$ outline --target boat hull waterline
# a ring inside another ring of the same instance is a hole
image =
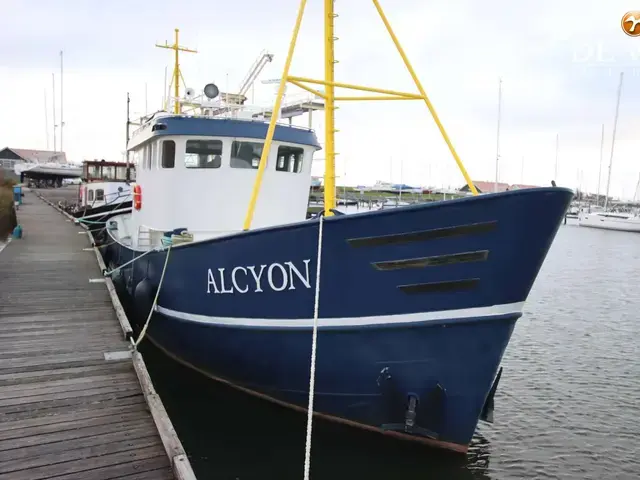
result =
[[[326,417],[465,452],[481,416],[517,319],[572,198],[572,191],[560,187],[507,192],[325,219],[320,285],[319,328],[314,411]],[[147,335],[174,358],[228,384],[300,409],[307,407],[319,221],[315,219],[291,225],[261,229],[173,247]],[[135,306],[135,324],[143,323],[153,305],[167,251],[149,253],[113,274],[114,282]],[[143,254],[119,242],[117,231],[108,231],[111,238],[102,251],[110,269]]]

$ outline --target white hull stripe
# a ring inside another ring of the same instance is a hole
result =
[[[525,302],[451,310],[404,314],[362,317],[330,318],[319,318],[318,327],[344,327],[367,326],[380,326],[398,324],[433,322],[470,318],[493,317],[521,313]],[[159,306],[155,310],[163,314],[177,319],[199,323],[220,326],[290,328],[313,328],[313,318],[290,319],[284,318],[267,319],[263,318],[252,318],[218,317],[181,312]]]

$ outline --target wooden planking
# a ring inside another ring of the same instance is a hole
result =
[[[67,221],[32,192],[26,192],[23,203],[18,212],[18,219],[23,228],[23,238],[11,242],[0,255],[0,479],[116,479],[173,478],[172,467],[131,360],[105,361],[105,353],[129,350],[129,343],[124,340],[109,292],[103,283],[90,283],[89,279],[103,277],[93,250],[82,250],[90,245],[88,235],[78,235],[79,226]],[[62,193],[71,189],[56,189]]]

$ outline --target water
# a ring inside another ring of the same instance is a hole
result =
[[[392,440],[321,421],[314,422],[312,457],[313,480],[330,479],[507,479],[515,478],[568,479],[639,479],[640,473],[640,328],[637,314],[640,308],[640,235],[568,226],[562,226],[531,293],[523,318],[519,320],[503,361],[504,370],[496,396],[495,425],[481,423],[467,457]],[[302,479],[306,417],[209,381],[168,359],[145,341],[144,354],[153,379],[200,480]]]

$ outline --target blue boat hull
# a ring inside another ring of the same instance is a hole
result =
[[[319,326],[314,410],[331,418],[465,452],[481,416],[514,326],[572,197],[572,191],[560,188],[540,188],[325,219],[320,283]],[[318,220],[311,220],[297,224],[246,232],[236,235],[172,248],[154,314],[147,335],[167,353],[214,378],[294,407],[307,408],[318,240]],[[152,306],[167,252],[152,252],[113,274],[114,281],[135,305],[137,323],[144,322]],[[102,249],[108,266],[114,268],[142,254],[116,242]]]

